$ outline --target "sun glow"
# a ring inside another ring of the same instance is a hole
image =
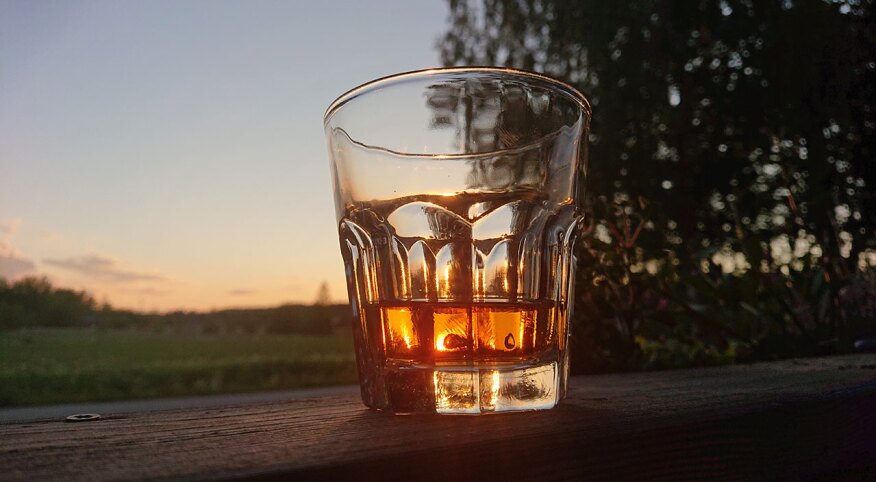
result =
[[[436,352],[457,352],[466,350],[471,344],[471,315],[468,309],[448,307],[436,309],[433,314],[435,348]]]
[[[443,333],[436,335],[435,342],[435,346],[436,350],[441,351],[448,351],[448,349],[445,345],[445,338],[447,337],[447,333]]]
[[[408,353],[418,345],[416,334],[414,330],[412,313],[409,308],[395,307],[383,309],[383,316],[385,332],[388,335],[386,339],[386,347],[389,352],[399,354]]]

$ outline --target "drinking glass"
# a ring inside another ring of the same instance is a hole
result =
[[[574,88],[544,75],[502,68],[444,68],[406,73],[375,80],[345,93],[332,103],[323,118],[329,151],[341,250],[345,263],[349,297],[355,320],[353,331],[362,399],[367,406],[396,413],[426,412],[469,414],[553,408],[565,395],[569,364],[568,338],[574,288],[575,257],[573,248],[582,214],[577,203],[582,195],[591,109],[586,99]]]

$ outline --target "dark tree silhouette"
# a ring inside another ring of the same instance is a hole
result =
[[[329,288],[327,282],[322,282],[319,287],[316,298],[314,304],[317,306],[327,306],[331,304],[331,297]]]
[[[52,326],[59,327],[82,326],[91,312],[95,309],[96,304],[93,298],[85,292],[53,287],[46,278],[26,277],[14,282],[9,282],[0,277],[0,331],[31,326]]]
[[[792,355],[849,348],[854,337],[874,328],[876,249],[876,160],[876,16],[873,1],[629,1],[450,0],[449,30],[437,46],[446,65],[502,65],[543,72],[569,82],[584,91],[594,105],[587,204],[593,215],[594,236],[582,243],[577,312],[578,367],[589,370]]]

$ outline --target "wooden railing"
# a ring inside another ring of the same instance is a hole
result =
[[[856,355],[709,368],[579,377],[573,378],[568,399],[557,408],[548,412],[479,416],[395,416],[366,410],[354,388],[319,397],[222,407],[129,413],[103,413],[100,420],[72,423],[57,418],[0,424],[0,480],[126,480],[130,479],[365,480],[640,480],[667,479],[718,480],[832,479],[876,480],[876,355]]]

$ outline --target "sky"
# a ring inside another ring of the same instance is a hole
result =
[[[100,302],[142,311],[199,310],[314,301],[321,283],[326,282],[334,301],[347,302],[322,122],[323,111],[340,94],[368,80],[395,73],[440,65],[435,44],[446,27],[447,9],[444,1],[183,1],[0,1],[0,277],[46,276],[57,286],[87,291]]]

